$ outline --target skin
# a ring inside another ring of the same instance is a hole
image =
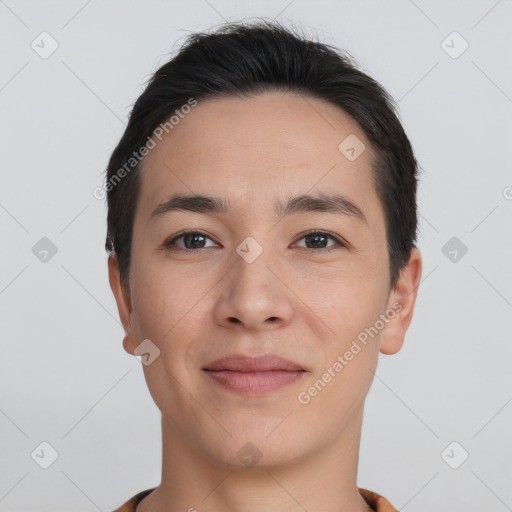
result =
[[[321,100],[290,93],[273,92],[247,98],[220,98],[202,101],[147,155],[141,177],[141,189],[134,222],[130,272],[130,294],[122,287],[115,253],[109,259],[109,279],[126,335],[122,346],[132,355],[143,339],[151,339],[161,354],[143,369],[150,393],[162,414],[163,460],[161,485],[138,505],[138,512],[188,511],[192,506],[199,511],[259,512],[263,510],[361,512],[371,510],[358,492],[356,480],[364,401],[376,369],[379,353],[393,354],[401,350],[412,316],[421,274],[421,254],[415,248],[394,289],[390,288],[384,212],[373,185],[371,144],[356,122],[342,109]],[[249,355],[276,354],[297,362],[307,370],[299,381],[263,396],[245,397],[220,387],[201,369],[209,362],[232,353]],[[329,193],[340,192],[363,211],[367,224],[352,216],[321,212],[296,213],[283,218],[275,217],[273,203],[303,193]],[[307,405],[298,402],[298,394],[306,390],[348,349],[359,334],[395,303],[402,308]],[[219,214],[176,211],[150,219],[153,209],[177,192],[218,196],[229,202],[231,214]],[[338,144],[353,133],[366,145],[366,150],[352,162],[338,150]],[[264,250],[256,260],[248,264],[235,250],[248,235],[254,238]],[[192,250],[184,252],[184,238],[177,240],[174,251],[162,244],[184,229],[199,229],[206,238],[188,242]],[[236,455],[250,441],[262,455],[254,467],[247,467]],[[302,233],[314,229],[327,230],[349,243],[344,248],[328,237],[315,244]]]

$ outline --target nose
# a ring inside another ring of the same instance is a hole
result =
[[[256,260],[249,263],[237,255],[234,259],[233,267],[221,282],[223,288],[219,296],[215,309],[215,315],[218,324],[231,329],[236,328],[253,331],[262,330],[272,330],[290,324],[294,311],[293,294],[286,284],[286,279],[280,271],[275,261],[264,251]]]

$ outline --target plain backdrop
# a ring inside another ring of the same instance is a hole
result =
[[[0,511],[111,511],[137,492],[160,483],[161,455],[160,415],[147,389],[140,361],[122,350],[123,333],[108,282],[105,250],[106,207],[92,192],[101,182],[108,158],[120,138],[132,106],[150,75],[177,50],[187,34],[231,21],[277,18],[304,28],[312,37],[347,50],[365,71],[382,83],[398,103],[400,116],[423,170],[419,190],[420,230],[419,245],[425,266],[415,313],[404,347],[396,356],[382,356],[366,402],[357,484],[385,495],[397,508],[411,512],[441,510],[454,512],[511,510],[512,506],[512,270],[512,74],[512,1],[345,1],[275,0],[248,2],[231,0],[149,1],[0,1],[0,173],[1,262],[0,267]]]

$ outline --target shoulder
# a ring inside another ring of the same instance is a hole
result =
[[[118,508],[112,512],[135,512],[137,506],[140,501],[152,492],[156,488],[150,488],[152,489],[147,489],[140,492],[135,495],[122,505]]]
[[[365,500],[375,512],[398,512],[398,510],[385,498],[375,492],[362,488],[357,488]],[[140,492],[135,495],[113,512],[135,512],[138,503],[153,491],[155,488],[147,489]]]
[[[372,509],[376,512],[398,512],[398,510],[385,498],[379,494],[370,490],[362,488],[358,488],[359,492]]]

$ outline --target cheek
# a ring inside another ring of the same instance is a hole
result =
[[[134,287],[134,292],[132,296],[135,320],[139,329],[140,335],[151,339],[162,340],[172,335],[173,328],[181,321],[186,320],[187,312],[191,310],[197,298],[199,291],[196,283],[185,277],[180,272],[174,271],[171,266],[147,255],[132,258],[133,268],[132,272]]]
[[[134,317],[141,340],[148,338],[159,348],[161,357],[160,364],[153,370],[160,373],[165,371],[179,379],[185,379],[193,361],[199,359],[196,353],[203,344],[199,342],[204,336],[205,316],[211,306],[206,293],[209,287],[206,280],[195,277],[187,272],[180,271],[168,264],[154,261],[149,265],[149,258],[145,264],[134,265],[135,287],[133,298]]]
[[[348,422],[354,412],[363,402],[373,379],[373,374],[370,370],[375,371],[378,359],[380,334],[370,330],[383,311],[382,289],[375,285],[361,285],[358,279],[351,280],[345,275],[345,279],[331,280],[324,282],[323,293],[310,295],[308,300],[319,305],[311,308],[314,312],[313,321],[318,328],[319,323],[318,318],[329,328],[328,334],[320,340],[319,349],[323,352],[321,365],[302,390],[309,403],[304,410],[314,422],[318,422],[317,428],[324,429],[327,435],[335,436],[339,425]],[[326,410],[331,411],[328,419],[325,415]]]
[[[172,327],[176,320],[173,313],[176,309],[173,303],[172,295],[165,284],[165,280],[156,279],[147,271],[138,276],[136,290],[132,299],[135,320],[139,331],[139,336],[150,339],[159,345],[161,340],[164,336],[165,332]]]
[[[303,303],[315,314],[311,316],[312,322],[317,322],[321,319],[326,329],[326,334],[338,348],[350,342],[363,330],[374,323],[385,306],[385,289],[382,279],[378,279],[372,274],[366,273],[359,268],[351,268],[347,266],[327,273],[318,273],[314,277],[302,278],[298,277],[294,282],[294,290]]]
[[[180,424],[175,411],[190,417],[197,415],[194,404],[186,390],[191,388],[198,369],[192,365],[198,358],[197,354],[191,353],[199,347],[194,341],[200,339],[201,317],[204,313],[200,299],[204,294],[190,279],[156,266],[142,265],[134,273],[137,284],[133,299],[135,318],[140,339],[149,339],[158,347],[159,355],[151,364],[143,367],[146,381],[151,395],[158,408],[170,419],[174,419]]]

